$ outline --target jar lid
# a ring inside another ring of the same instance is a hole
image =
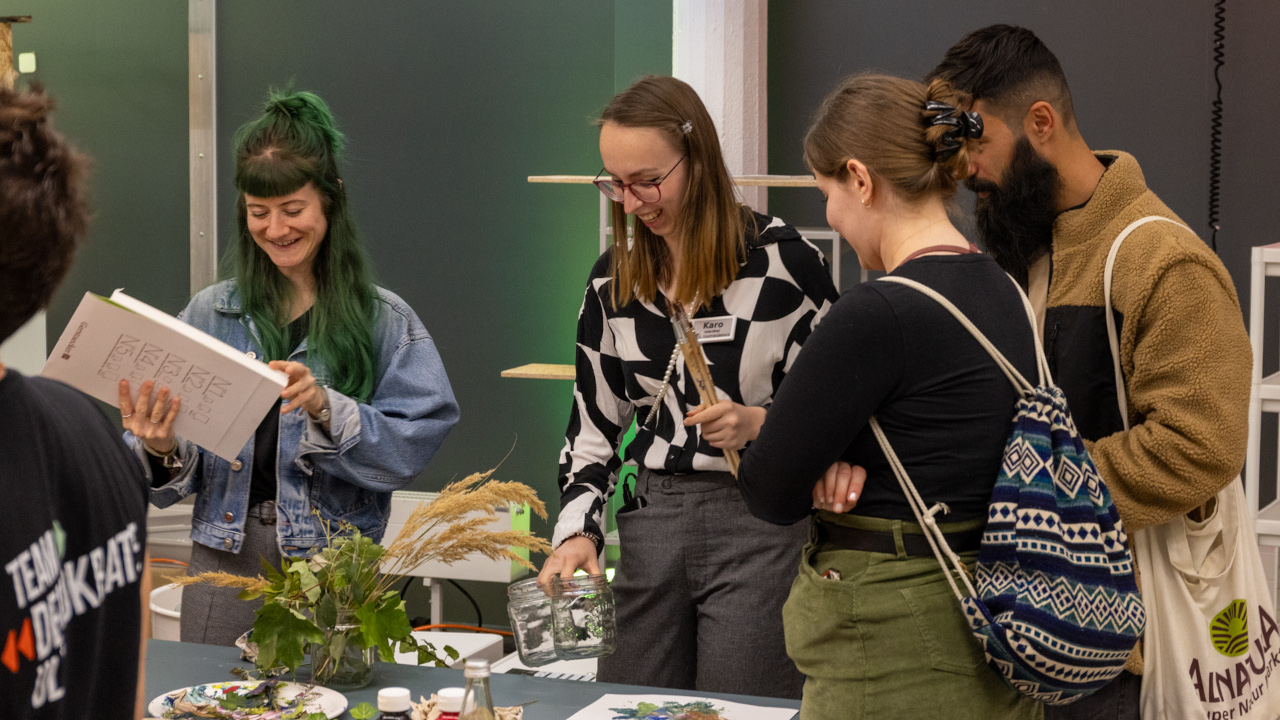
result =
[[[380,712],[405,712],[411,709],[410,691],[406,688],[400,687],[387,687],[379,690],[377,698],[377,707]]]
[[[489,661],[481,659],[470,659],[466,661],[464,669],[464,677],[469,678],[489,678],[491,673]]]
[[[456,687],[447,687],[438,691],[436,708],[443,713],[458,713],[461,711],[464,693],[464,688]]]

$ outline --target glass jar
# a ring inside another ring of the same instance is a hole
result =
[[[578,576],[567,580],[556,577],[553,582],[552,605],[555,655],[561,660],[600,657],[612,654],[616,647],[615,609],[613,595],[606,576],[596,575]]]
[[[537,584],[537,578],[533,577],[508,586],[508,613],[517,649],[521,662],[530,667],[537,667],[556,661],[552,623],[551,599]]]
[[[353,610],[338,610],[337,620],[333,626],[325,629],[324,642],[310,645],[311,682],[341,692],[364,688],[371,683],[374,663],[378,656],[376,647],[364,647],[360,627]]]

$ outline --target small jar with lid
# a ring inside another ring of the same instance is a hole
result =
[[[508,587],[508,612],[517,650],[522,663],[530,667],[536,667],[556,661],[552,622],[551,599],[537,584],[537,577],[515,582]]]
[[[440,690],[436,695],[436,709],[441,713],[436,720],[458,720],[461,711],[464,693],[464,688],[458,687],[448,687]]]
[[[616,647],[616,626],[613,594],[605,574],[577,576],[570,579],[554,578],[552,585],[553,590],[551,598],[554,636],[554,650],[557,657],[564,660],[601,657],[612,654]]]
[[[377,698],[377,708],[380,712],[379,720],[411,720],[412,704],[411,706],[410,692],[407,688],[399,687],[387,687],[379,690]]]

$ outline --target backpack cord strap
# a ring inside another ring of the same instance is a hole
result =
[[[965,596],[957,585],[954,576],[958,576],[964,584],[969,596],[976,597],[977,593],[959,556],[951,549],[934,517],[939,511],[950,512],[945,504],[939,503],[926,510],[924,501],[909,478],[900,460],[891,446],[877,419],[872,417],[869,423],[907,498],[912,510],[923,530],[936,558],[944,570],[947,581],[958,600],[963,601]]]
[[[880,280],[910,287],[932,298],[950,312],[980,344],[996,362],[1019,394],[1025,397],[1033,393],[1034,388],[974,324],[949,300],[931,288],[916,281],[900,276],[883,276]],[[1038,360],[1041,373],[1046,373],[1047,363],[1044,358],[1043,350],[1037,340],[1036,344]],[[1032,312],[1032,333],[1035,334],[1034,314]],[[1029,302],[1026,306],[1030,312]]]

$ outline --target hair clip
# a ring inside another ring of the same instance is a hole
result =
[[[688,134],[692,132],[693,126],[692,122],[686,120],[681,124],[681,129],[684,134]]]
[[[942,101],[926,101],[924,111],[936,113],[926,121],[929,127],[942,125],[951,127],[941,140],[941,148],[935,151],[935,160],[942,160],[950,157],[959,151],[965,139],[977,139],[982,137],[984,130],[983,120],[978,113],[960,111],[955,107]]]

